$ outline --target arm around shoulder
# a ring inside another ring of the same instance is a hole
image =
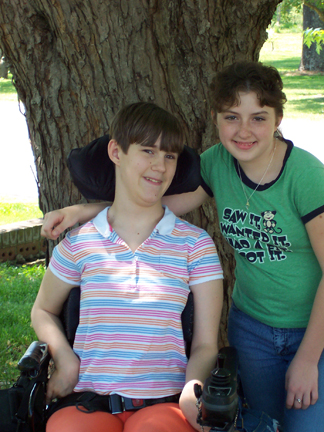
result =
[[[42,236],[52,240],[56,240],[66,229],[72,227],[78,223],[82,224],[92,219],[93,218],[108,205],[107,201],[102,203],[78,204],[62,208],[63,209],[55,210],[45,214],[44,219],[43,225],[41,231]]]
[[[164,196],[162,199],[162,203],[170,208],[171,211],[178,216],[183,215],[197,208],[205,202],[209,197],[209,196],[200,185],[194,192],[182,193],[183,194]]]

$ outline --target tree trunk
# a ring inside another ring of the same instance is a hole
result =
[[[312,45],[308,48],[303,42],[302,51],[302,55],[300,67],[299,69],[302,71],[324,71],[324,49],[321,50],[320,55],[316,51],[316,44],[312,42]],[[317,12],[316,12],[305,5],[303,5],[303,30],[306,30],[308,28],[324,28],[324,23],[320,18]]]
[[[247,59],[258,60],[259,52],[266,38],[266,30],[280,0],[112,0],[108,1],[96,0],[2,0],[0,4],[0,45],[9,63],[19,97],[26,107],[26,116],[37,168],[41,209],[45,212],[83,200],[70,180],[65,160],[72,147],[82,146],[109,131],[109,123],[114,114],[125,104],[137,101],[152,101],[174,113],[182,122],[188,144],[201,152],[216,142],[215,131],[209,115],[208,87],[216,70],[237,60]],[[221,342],[226,343],[226,320],[233,284],[234,259],[220,235],[215,207],[211,202],[187,217],[194,223],[207,229],[217,244],[225,274],[225,302]]]

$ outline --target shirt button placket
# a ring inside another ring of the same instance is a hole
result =
[[[134,261],[135,266],[134,264],[135,276],[135,282],[136,286],[138,285],[139,273],[138,258],[136,252],[135,255]]]

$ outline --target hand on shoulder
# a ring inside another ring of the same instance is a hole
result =
[[[78,223],[77,213],[73,207],[74,206],[56,210],[55,210],[45,214],[44,219],[43,225],[41,231],[41,235],[47,239],[56,240],[59,236],[62,233],[68,228]]]
[[[41,231],[42,236],[52,240],[56,240],[67,228],[70,228],[79,223],[82,224],[92,219],[109,204],[106,202],[101,203],[82,204],[78,204],[71,206],[65,207],[61,209],[52,211],[45,214],[43,225]]]

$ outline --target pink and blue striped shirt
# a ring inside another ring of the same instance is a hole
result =
[[[180,393],[184,385],[187,361],[181,323],[181,314],[185,306],[191,285],[198,284],[224,277],[213,241],[205,231],[176,217],[169,209],[165,207],[165,214],[152,233],[134,253],[109,225],[107,218],[107,209],[103,210],[94,220],[68,233],[65,239],[55,248],[50,265],[51,271],[60,279],[74,286],[80,285],[81,291],[80,320],[73,348],[81,361],[79,381],[74,391],[93,391],[99,394],[116,393],[123,396],[137,398],[158,398]]]

